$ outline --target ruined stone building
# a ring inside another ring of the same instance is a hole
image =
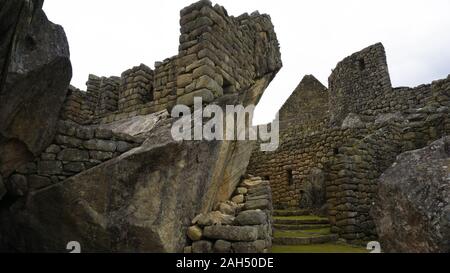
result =
[[[3,70],[1,75],[0,182],[0,251],[48,251],[65,252],[66,243],[77,238],[85,251],[111,251],[182,252],[187,243],[186,229],[197,214],[210,212],[216,204],[231,197],[244,174],[252,149],[250,142],[226,141],[174,141],[170,129],[174,120],[167,113],[175,104],[193,105],[193,97],[201,97],[204,103],[231,104],[257,104],[265,89],[282,66],[278,42],[270,17],[257,12],[236,17],[230,16],[224,8],[203,0],[184,8],[180,13],[180,42],[178,54],[155,64],[154,69],[142,64],[113,77],[89,76],[86,92],[69,85],[71,71],[67,41],[62,28],[48,21],[42,9],[42,1],[6,1],[3,8],[16,16],[5,17],[1,12],[0,29],[8,30],[9,39],[2,42],[0,49]],[[263,240],[258,242],[261,251],[271,247]],[[246,241],[233,247],[246,249]],[[22,63],[27,63],[26,70],[20,69]]]
[[[180,10],[179,48],[175,55],[151,66],[141,64],[115,76],[101,77],[90,74],[85,91],[69,85],[72,73],[68,43],[63,28],[49,21],[42,9],[43,0],[0,0],[0,179],[0,252],[67,252],[66,243],[77,240],[85,252],[269,252],[272,246],[273,208],[301,208],[328,217],[333,238],[342,238],[352,242],[363,242],[377,238],[384,240],[387,250],[396,251],[421,248],[427,251],[450,250],[450,188],[447,180],[450,151],[450,138],[437,139],[449,135],[450,77],[413,88],[391,86],[384,49],[381,44],[375,44],[342,60],[332,72],[327,88],[311,75],[305,76],[280,111],[280,147],[271,153],[254,150],[254,142],[231,140],[175,141],[171,134],[172,125],[178,120],[168,114],[175,105],[193,106],[194,97],[201,97],[204,103],[220,106],[257,104],[269,84],[282,67],[280,48],[270,16],[256,12],[235,17],[228,14],[224,7],[201,0]],[[391,232],[401,230],[408,235],[413,230],[412,240]],[[411,229],[413,220],[420,223]]]
[[[253,152],[247,172],[270,180],[273,194],[273,203],[276,208],[303,208],[312,210],[329,217],[333,232],[338,233],[340,237],[352,241],[368,241],[378,237],[370,210],[374,207],[379,177],[395,160],[400,153],[420,148],[448,134],[450,129],[448,114],[450,78],[412,88],[403,87],[395,88],[391,86],[384,47],[380,43],[368,47],[351,55],[337,64],[329,78],[328,89],[312,76],[305,76],[280,110],[280,146],[275,152],[262,152],[257,149]]]

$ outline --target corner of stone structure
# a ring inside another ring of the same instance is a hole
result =
[[[360,109],[359,105],[369,101],[386,92],[390,92],[392,88],[384,46],[380,43],[376,43],[359,51],[345,58],[339,62],[329,77],[330,103],[330,113],[331,115],[330,122],[332,126],[340,126],[348,113],[358,113]]]

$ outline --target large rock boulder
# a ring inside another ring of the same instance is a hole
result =
[[[51,142],[54,135],[59,112],[63,104],[72,74],[68,43],[63,28],[49,21],[42,9],[43,0],[1,0],[0,5],[0,31],[1,35],[0,44],[0,172],[7,177],[14,169],[36,155],[40,154]]]
[[[230,173],[229,166],[236,166],[235,160],[241,163],[241,168],[232,170],[239,177],[244,174],[249,155],[244,158],[235,154],[236,147],[242,143],[235,141],[174,141],[170,133],[171,118],[158,124],[144,144],[115,158],[50,187],[29,193],[27,198],[17,202],[7,210],[0,210],[0,247],[14,246],[14,251],[39,251],[64,252],[67,243],[74,240],[80,242],[83,251],[96,252],[181,252],[186,244],[186,231],[195,215],[210,212],[222,193],[219,190]]]
[[[445,137],[422,149],[406,152],[400,155],[392,166],[384,172],[380,178],[375,206],[372,210],[372,214],[379,237],[382,249],[386,252],[450,252],[450,137]]]

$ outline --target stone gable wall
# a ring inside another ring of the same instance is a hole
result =
[[[329,113],[328,98],[328,89],[320,83],[313,75],[306,75],[299,84],[288,99],[280,109],[279,113],[280,127],[280,131],[286,131],[289,127],[296,126],[302,126],[302,130],[307,130],[311,131],[315,128],[324,127],[328,122]]]
[[[280,147],[274,152],[262,152],[254,149],[247,172],[271,180],[274,206],[280,208],[292,207],[310,209],[316,208],[303,207],[308,183],[315,179],[311,176],[318,170],[322,172],[325,185],[326,204],[321,212],[329,216],[333,232],[350,241],[360,242],[375,239],[376,235],[370,213],[373,203],[379,176],[394,162],[397,155],[405,151],[421,148],[449,133],[449,111],[450,77],[413,88],[391,88],[384,50],[381,44],[376,44],[352,55],[339,63],[330,77],[329,96],[329,115],[320,120],[308,123],[308,116],[282,128],[283,120],[280,120]],[[292,111],[284,116],[303,114],[297,105],[293,107],[281,109]],[[360,70],[360,59],[364,60],[364,68]],[[303,103],[309,103],[306,97]]]

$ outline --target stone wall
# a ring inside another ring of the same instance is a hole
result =
[[[216,210],[208,213],[198,215],[192,220],[192,224],[187,231],[187,235],[190,241],[189,245],[184,250],[185,253],[265,253],[269,252],[272,245],[272,216],[273,212],[270,186],[269,181],[266,181],[259,177],[248,176],[236,189],[233,196],[230,200],[217,204]]]
[[[306,75],[304,77],[288,99],[279,110],[280,131],[284,131],[292,126],[302,127],[301,131],[313,131],[323,127],[328,123],[329,112],[328,97],[328,89],[320,83],[313,75]]]
[[[96,104],[95,109],[95,115],[101,116],[109,113],[118,110],[119,86],[122,80],[118,77],[111,77],[107,78],[102,76],[101,80],[97,106]]]
[[[61,111],[61,119],[74,122],[80,124],[86,124],[90,123],[94,112],[92,108],[86,103],[87,99],[87,92],[82,91],[70,85],[67,95],[63,108]]]
[[[304,185],[310,178],[311,171],[316,168],[323,171],[327,162],[348,139],[355,138],[363,138],[365,129],[347,129],[333,128],[309,134],[300,134],[294,130],[290,130],[291,135],[287,136],[283,134],[279,148],[273,152],[266,152],[254,151],[251,158],[248,169],[248,173],[256,173],[260,176],[270,180],[272,189],[274,206],[278,208],[300,207]]]
[[[322,120],[331,122],[306,122],[300,118],[280,130],[280,146],[276,152],[266,152],[254,151],[248,167],[248,172],[271,180],[274,207],[300,207],[310,209],[308,202],[301,202],[307,194],[308,186],[315,173],[320,172],[326,184],[326,209],[321,211],[327,214],[332,225],[332,231],[339,234],[341,238],[356,242],[368,241],[376,237],[373,221],[368,213],[373,205],[379,176],[395,161],[396,156],[402,152],[420,148],[449,133],[448,117],[450,77],[413,88],[391,88],[383,46],[376,44],[352,55],[340,62],[330,77],[329,102],[322,102],[317,108],[326,103],[330,110]],[[302,114],[299,107],[283,107],[282,111],[292,112],[280,116],[293,116]],[[295,91],[289,101],[295,101],[298,95]],[[304,103],[308,103],[308,98],[304,98]],[[298,103],[293,106],[302,105]]]
[[[400,153],[421,148],[438,139],[450,133],[448,106],[439,108],[427,107],[423,109],[413,110],[406,112],[404,117],[392,119],[383,124],[376,124],[366,125],[376,127],[372,133],[357,141],[350,141],[339,148],[339,153],[331,158],[328,163],[327,197],[330,221],[333,226],[333,231],[348,240],[367,241],[376,238],[373,221],[369,212],[374,203],[379,178],[386,169],[390,167]],[[450,81],[447,81],[447,89]]]
[[[141,105],[152,100],[154,96],[153,91],[153,71],[148,67],[142,64],[141,65],[128,70],[122,73],[121,80],[120,89],[118,99],[118,110],[121,112],[131,112],[137,110],[139,107]]]
[[[375,117],[380,114],[389,113],[424,107],[431,96],[431,84],[423,85],[413,88],[406,87],[392,88],[390,80],[385,52],[383,45],[378,43],[351,55],[338,63],[329,78],[330,108],[330,119],[332,125],[341,125],[346,116],[350,113],[372,117]]]
[[[328,214],[332,228],[332,232],[338,233],[340,237],[352,241],[356,240],[367,241],[371,240],[376,237],[373,222],[369,215],[369,211],[373,201],[376,190],[376,180],[384,169],[387,168],[398,153],[398,141],[399,137],[398,132],[395,127],[385,127],[362,139],[348,142],[339,148],[338,153],[330,158],[327,164],[326,172],[328,176],[326,190],[327,196]]]
[[[338,63],[329,78],[330,106],[330,117],[332,125],[340,125],[345,117],[350,113],[354,113],[358,114],[362,111],[372,107],[372,100],[378,96],[391,92],[392,88],[390,80],[384,48],[382,44],[378,43],[351,55]]]
[[[414,109],[424,107],[431,97],[431,84],[425,84],[427,85],[422,85],[412,88],[407,87],[393,88],[392,91],[382,94],[372,98],[370,103],[363,107],[363,109],[360,114],[372,117],[376,117],[378,115],[388,113],[392,113],[400,111],[406,111],[410,109]]]
[[[108,123],[139,115],[145,115],[167,109],[169,110],[176,104],[193,105],[193,97],[201,97],[205,103],[227,94],[243,95],[243,91],[255,85],[257,79],[281,67],[281,60],[277,38],[269,16],[255,12],[250,15],[244,14],[238,17],[229,16],[226,10],[218,5],[213,6],[209,0],[202,0],[183,9],[180,13],[180,42],[178,54],[161,62],[156,62],[154,70],[143,64],[123,72],[120,78],[120,87],[116,86],[119,81],[116,77],[107,78],[90,75],[87,84],[86,96],[76,96],[66,102],[66,107],[70,113],[67,118],[82,120],[93,123]],[[77,104],[86,105],[92,112],[82,112]],[[257,103],[261,94],[252,94],[250,99]]]
[[[75,123],[68,121],[60,121],[57,130],[57,134],[53,142],[40,156],[18,168],[5,182],[11,196],[17,197],[26,195],[30,191],[35,191],[59,182],[63,181],[72,176],[94,167],[103,162],[118,156],[123,153],[135,147],[139,146],[142,141],[129,135],[118,133],[113,133],[111,130],[81,126]]]

